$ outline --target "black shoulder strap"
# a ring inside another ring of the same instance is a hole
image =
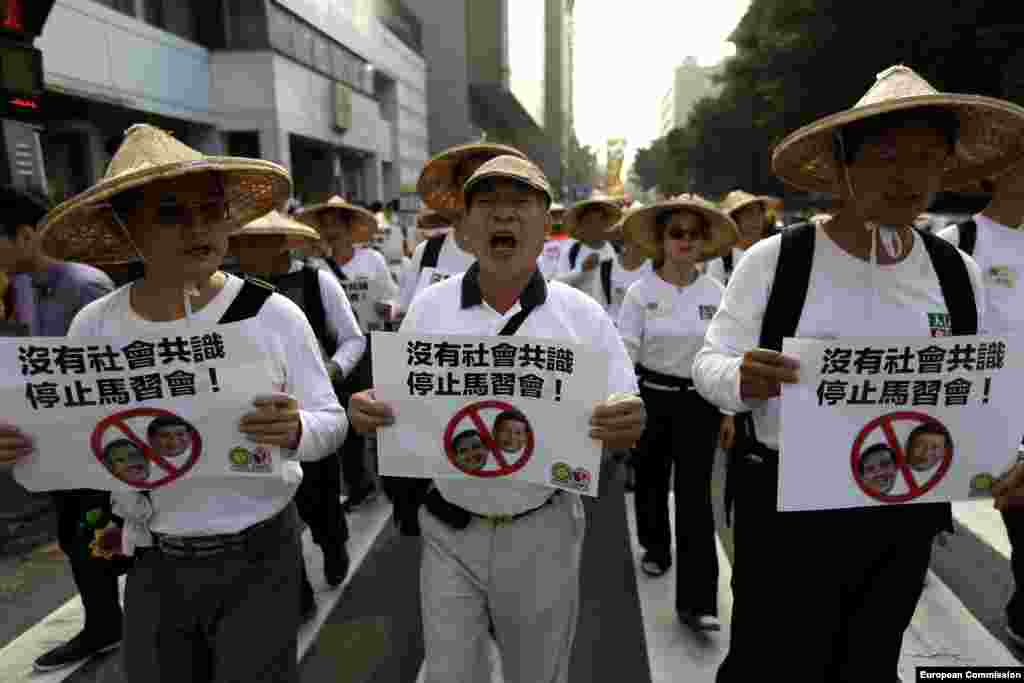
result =
[[[438,235],[428,239],[426,244],[420,264],[420,271],[426,268],[436,268],[439,260],[439,257],[446,235]]]
[[[773,284],[763,319],[759,344],[761,348],[781,351],[783,339],[794,335],[798,326],[808,289],[815,243],[815,226],[806,224],[782,232],[780,250]]]
[[[582,246],[581,242],[577,241],[571,245],[568,254],[568,258],[570,269],[574,269]]]
[[[958,230],[958,245],[960,249],[969,255],[973,255],[976,246],[977,234],[977,224],[972,218],[964,223],[957,226]]]
[[[218,324],[228,324],[248,319],[257,315],[262,306],[271,295],[276,292],[276,288],[271,284],[250,276],[245,276],[243,284],[241,289],[218,322]]]
[[[601,271],[600,275],[603,289],[606,300],[610,305],[612,301],[611,294],[611,278],[613,262],[612,260],[601,261],[600,267]]]
[[[727,278],[731,275],[734,267],[733,258],[733,253],[731,249],[721,257]]]
[[[957,248],[937,236],[917,230],[930,257],[941,288],[946,307],[950,314],[953,336],[977,334],[978,328],[977,308],[974,290],[966,265]]]
[[[332,272],[337,278],[340,281],[346,281],[348,278],[337,263],[333,258],[326,258],[325,260]]]
[[[336,340],[328,327],[325,307],[323,301],[323,296],[319,280],[319,270],[306,264],[303,269],[303,289],[304,311],[313,330],[328,357],[333,356],[337,348]]]

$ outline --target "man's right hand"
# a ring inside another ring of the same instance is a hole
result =
[[[584,260],[581,267],[583,272],[588,272],[596,268],[599,264],[600,258],[598,254],[592,253]]]
[[[351,395],[348,407],[348,415],[350,424],[357,433],[365,435],[373,433],[376,429],[394,424],[395,416],[391,406],[375,399],[375,394],[373,388]]]
[[[771,350],[763,349],[755,349],[744,354],[740,370],[740,395],[743,400],[775,398],[781,394],[781,383],[791,384],[799,381],[799,363],[796,359]]]
[[[31,455],[35,449],[35,444],[33,439],[13,425],[5,423],[0,423],[0,466],[8,467],[16,464]]]

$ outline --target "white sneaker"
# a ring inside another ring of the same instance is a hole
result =
[[[696,614],[689,612],[684,612],[679,615],[681,620],[688,626],[697,631],[705,632],[720,631],[722,626],[720,620],[715,616],[707,614]]]
[[[1024,648],[1024,637],[1012,628],[1008,622],[1005,627],[1005,630],[1009,638],[1019,647]]]

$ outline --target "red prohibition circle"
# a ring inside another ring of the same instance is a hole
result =
[[[200,458],[202,447],[202,440],[197,429],[192,428],[192,443],[189,458],[179,467],[153,452],[148,443],[137,436],[125,422],[125,420],[140,417],[173,417],[181,419],[178,415],[165,410],[154,408],[135,408],[110,415],[98,423],[90,438],[90,444],[95,458],[106,468],[103,458],[103,435],[111,428],[117,429],[140,449],[148,460],[168,474],[155,481],[139,484],[117,477],[118,480],[136,488],[150,490],[162,487],[180,478],[194,467]]]
[[[443,445],[447,459],[456,469],[470,476],[481,478],[493,478],[510,475],[522,469],[531,460],[535,445],[535,441],[532,426],[527,430],[527,442],[520,457],[511,463],[506,461],[494,438],[478,413],[485,409],[495,409],[500,411],[515,410],[521,413],[516,407],[502,401],[488,400],[471,404],[460,409],[449,421],[443,436]],[[498,466],[498,468],[484,471],[475,470],[465,467],[457,460],[452,442],[458,425],[466,418],[470,419]]]
[[[927,414],[911,411],[900,411],[880,416],[871,421],[858,433],[851,450],[851,470],[854,480],[862,492],[872,499],[887,503],[902,503],[911,501],[921,497],[933,489],[941,482],[952,466],[953,448],[947,447],[944,457],[934,473],[923,485],[917,484],[903,449],[892,427],[894,421],[911,421],[923,424],[934,423],[946,429],[939,420]],[[862,448],[867,437],[880,428],[884,434],[886,444],[895,454],[897,467],[908,487],[907,493],[892,495],[878,492],[865,485],[859,471]]]

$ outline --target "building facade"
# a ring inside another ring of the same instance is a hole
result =
[[[141,121],[161,126],[201,151],[271,159],[292,171],[297,199],[309,203],[337,193],[365,202],[397,198],[403,186],[413,185],[428,154],[427,66],[421,50],[418,19],[398,1],[348,0],[58,0],[36,45],[43,51],[47,94],[43,144],[51,193],[57,201],[84,189],[99,179],[128,126]]]
[[[661,103],[659,124],[659,135],[663,137],[675,128],[683,127],[693,107],[701,98],[715,95],[719,89],[713,82],[713,78],[721,70],[721,64],[705,68],[700,66],[695,57],[688,57],[683,64],[675,68],[673,72],[672,85],[663,97]]]

